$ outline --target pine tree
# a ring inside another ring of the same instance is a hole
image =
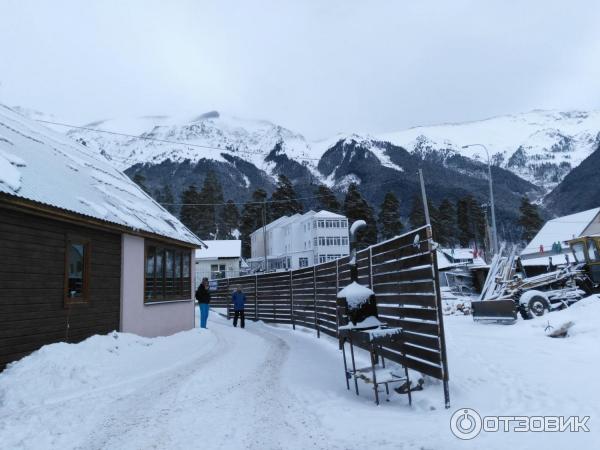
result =
[[[146,181],[146,177],[142,174],[138,172],[133,176],[132,180],[145,192],[151,196],[150,191],[148,187],[147,187],[145,183]]]
[[[445,198],[440,204],[438,208],[438,214],[439,232],[437,236],[437,241],[444,246],[453,246],[457,240],[458,229],[457,228],[457,215],[456,210],[452,202]]]
[[[423,207],[423,203],[421,197],[415,194],[412,201],[412,206],[409,215],[409,220],[411,229],[415,229],[420,227],[426,224],[426,221]]]
[[[238,209],[234,202],[229,199],[222,210],[222,214],[221,221],[223,223],[224,231],[223,229],[225,239],[234,239],[233,232],[239,228],[240,216]]]
[[[377,225],[372,208],[362,196],[359,191],[355,183],[351,183],[346,194],[343,208],[344,214],[348,219],[350,225],[357,220],[365,220],[368,226],[357,234],[356,249],[362,249],[377,242]]]
[[[380,235],[383,240],[389,239],[401,233],[403,228],[403,225],[400,219],[400,204],[397,198],[393,192],[388,192],[385,197],[380,207],[380,211],[378,219],[380,230]]]
[[[426,219],[422,199],[419,195],[414,195],[411,210],[409,214],[409,219],[412,230],[424,226],[426,223]],[[441,228],[438,209],[434,206],[430,199],[428,202],[428,206],[429,216],[433,239],[437,241],[440,234],[442,233]]]
[[[290,180],[284,175],[280,174],[278,177],[278,182],[276,190],[272,194],[271,199],[273,202],[270,206],[271,215],[270,220],[274,220],[287,215],[291,215],[303,212],[303,206],[297,199],[296,193]]]
[[[251,200],[244,205],[241,215],[239,227],[242,243],[242,251],[243,257],[248,258],[251,256],[251,247],[250,234],[255,231],[263,225],[263,208],[266,208],[267,193],[261,189],[257,189],[252,195]]]
[[[199,237],[206,239],[219,237],[219,232],[222,231],[223,225],[217,212],[223,202],[223,194],[222,187],[215,173],[212,170],[208,171],[204,181],[202,189],[199,194],[199,203],[201,203],[202,213],[199,229]]]
[[[485,225],[485,212],[476,200],[470,194],[458,200],[456,211],[457,218],[458,238],[459,242],[462,247],[468,247],[471,243],[480,246],[484,243],[486,234]]]
[[[330,188],[324,185],[319,185],[317,189],[316,195],[318,196],[318,205],[319,209],[321,209],[336,213],[340,213],[340,204],[333,192]]]
[[[154,198],[166,209],[172,214],[177,215],[177,207],[174,203],[175,201],[173,193],[169,184],[164,185],[162,189],[157,189],[155,192]]]
[[[531,203],[527,197],[523,197],[521,200],[521,204],[519,208],[520,216],[518,223],[521,226],[522,230],[521,238],[526,242],[530,242],[535,236],[542,226],[543,222],[539,214],[539,211],[537,206]]]
[[[199,202],[199,194],[194,184],[192,184],[186,190],[182,192],[181,202],[182,204],[180,212],[180,219],[184,225],[186,225],[190,230],[196,234],[199,234],[201,217],[202,217],[202,211],[201,207],[197,205]]]

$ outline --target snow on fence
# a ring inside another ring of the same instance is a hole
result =
[[[372,246],[357,253],[359,282],[371,288],[376,293],[379,318],[389,325],[403,328],[403,339],[397,344],[383,349],[382,354],[387,358],[415,370],[443,381],[446,401],[448,405],[448,373],[436,254],[433,248],[430,226],[425,226],[382,243]],[[218,285],[211,301],[212,306],[227,308],[228,316],[232,318],[231,293],[238,285],[247,296],[246,318],[281,324],[297,325],[315,329],[319,336],[321,332],[337,338],[336,296],[340,289],[350,283],[349,256],[337,260],[298,270],[245,276],[218,280]]]

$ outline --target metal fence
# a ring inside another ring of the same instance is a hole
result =
[[[430,226],[425,226],[384,242],[370,247],[357,253],[359,282],[370,287],[376,293],[379,318],[389,325],[403,328],[402,340],[393,346],[382,348],[382,355],[409,368],[443,381],[445,401],[449,407],[448,372],[436,253],[433,248]],[[219,280],[211,301],[211,306],[227,308],[228,317],[232,317],[231,294],[238,285],[246,295],[246,318],[281,324],[297,325],[315,329],[319,337],[321,332],[337,338],[336,296],[340,289],[350,283],[349,256],[337,260],[298,270],[245,276]]]

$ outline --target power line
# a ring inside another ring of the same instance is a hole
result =
[[[244,150],[227,148],[177,141],[130,134],[98,129],[51,121],[46,120],[36,119],[38,122],[71,128],[101,133],[130,138],[171,144],[180,145],[224,152],[248,154],[254,155],[267,156],[270,154],[260,151]],[[312,161],[319,161],[319,158],[314,158],[294,156],[294,159]],[[117,156],[116,159],[126,160],[127,158],[121,156]],[[113,158],[110,154],[109,157]]]

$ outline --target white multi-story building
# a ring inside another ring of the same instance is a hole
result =
[[[250,266],[255,269],[264,269],[265,255],[266,250],[268,265],[268,270],[291,269],[306,267],[340,258],[349,254],[349,244],[348,221],[345,216],[324,210],[317,212],[311,210],[307,213],[281,217],[265,226],[258,229],[251,234],[251,253]]]

